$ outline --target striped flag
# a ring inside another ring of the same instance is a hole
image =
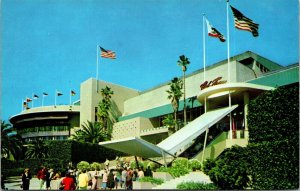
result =
[[[33,100],[27,97],[26,100],[26,102],[31,102]]]
[[[215,28],[211,25],[207,19],[205,19],[206,21],[208,33],[209,36],[219,38],[219,39],[221,42],[225,42],[226,40],[222,34]]]
[[[34,94],[33,99],[38,99],[40,97],[38,95]]]
[[[241,12],[234,8],[235,7],[230,6],[233,13],[235,24],[235,26],[237,29],[244,30],[251,32],[254,37],[256,37],[260,34],[258,34],[258,30],[259,24],[254,23],[253,21],[242,14]]]
[[[100,46],[101,53],[101,57],[106,58],[112,59],[116,59],[116,55],[115,52],[111,51],[112,50],[107,50],[101,47]]]

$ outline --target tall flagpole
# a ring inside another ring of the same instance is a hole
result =
[[[43,93],[42,98],[42,108],[44,105],[44,99],[45,95]]]
[[[99,65],[99,57],[98,53],[99,45],[97,45],[96,50],[97,59],[96,74],[96,92],[98,92],[98,79],[99,75],[98,77],[99,73],[98,71]]]
[[[206,79],[206,48],[205,44],[206,46],[205,39],[205,14],[203,14],[203,56],[204,70],[204,83]]]
[[[56,106],[57,93],[57,89],[55,92],[55,102],[54,106]]]
[[[72,101],[72,100],[71,96],[72,98],[71,91],[72,91],[71,88],[69,93],[70,95],[70,104],[68,105],[71,105]]]
[[[206,80],[206,41],[205,34],[206,36],[205,27],[205,14],[203,14],[203,57],[204,73],[204,83]],[[206,97],[205,95],[204,106],[204,110],[206,114],[207,108],[207,102]]]
[[[230,43],[229,27],[229,0],[227,0],[227,51],[228,57],[227,55],[228,59],[227,57],[228,65],[228,83],[232,82],[231,81],[230,66],[230,46],[229,41]],[[230,139],[234,138],[233,137],[232,130],[232,114],[230,111],[230,117],[229,121],[230,119],[229,125],[230,123]],[[231,93],[229,89],[229,107],[231,107]]]
[[[23,112],[24,108],[24,100],[22,98],[22,108],[21,112]]]
[[[32,109],[34,106],[34,94],[32,94]]]

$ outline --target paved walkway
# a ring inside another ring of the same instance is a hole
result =
[[[22,188],[20,188],[20,186],[22,182],[20,177],[9,177],[8,180],[5,181],[5,188],[8,190],[22,190]],[[32,190],[39,190],[39,180],[36,178],[32,178],[30,182],[30,186],[29,189]],[[45,187],[44,190],[46,190]]]

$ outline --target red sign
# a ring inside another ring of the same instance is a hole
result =
[[[223,77],[218,77],[213,80],[209,82],[207,81],[206,81],[200,85],[200,89],[202,90],[211,86],[222,84],[226,83],[227,81],[228,80],[220,81],[222,78]]]

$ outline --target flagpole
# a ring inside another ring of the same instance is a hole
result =
[[[99,67],[99,57],[98,53],[99,45],[97,45],[96,50],[97,54],[96,52],[97,57],[97,61],[96,72],[96,92],[98,92],[98,79],[99,75],[98,77],[99,73],[98,71]]]
[[[22,98],[22,107],[21,112],[23,112],[24,108],[24,100]]]
[[[203,14],[203,56],[204,72],[204,83],[206,80],[206,41],[205,34],[206,36],[205,31],[205,14]],[[206,114],[207,108],[207,104],[206,95],[205,97],[204,110]]]
[[[203,14],[203,56],[204,70],[204,83],[206,79],[206,50],[205,35],[205,14]]]
[[[228,69],[228,83],[232,82],[231,81],[230,66],[230,42],[229,25],[229,0],[227,0],[227,53]],[[234,138],[233,137],[232,130],[232,114],[230,111],[230,117],[229,121],[231,122],[229,122],[230,128],[230,139]],[[231,107],[231,93],[229,89],[229,107]]]
[[[69,93],[70,95],[70,104],[68,105],[71,105],[72,101],[71,88]]]
[[[42,100],[42,108],[44,104],[44,99],[45,95],[43,93]]]
[[[55,92],[55,102],[54,106],[56,106],[57,93],[57,89]]]

